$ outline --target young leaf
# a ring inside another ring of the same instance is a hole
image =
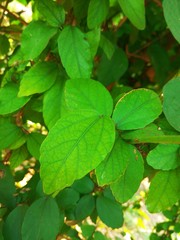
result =
[[[134,151],[133,153],[134,147],[131,145],[126,143],[118,136],[115,141],[114,145],[110,153],[106,156],[105,160],[101,162],[99,166],[96,169],[96,175],[98,183],[101,186],[108,184],[109,184],[115,181],[122,175],[123,175],[127,167],[129,160],[129,159],[134,158]]]
[[[148,153],[147,160],[148,164],[154,168],[154,169],[169,170],[177,168],[179,165],[180,167],[180,156],[179,152],[180,148],[180,145],[176,144],[160,144]]]
[[[92,66],[91,57],[91,53],[89,43],[85,40],[85,36],[77,27],[67,26],[62,30],[58,39],[58,48],[62,63],[66,71],[70,78],[90,78]]]
[[[65,19],[65,12],[62,6],[61,5],[56,3],[51,0],[50,1],[44,0],[38,0],[37,2],[37,6],[38,10],[46,19],[49,24],[54,27],[59,27],[64,23]]]
[[[153,213],[157,212],[161,212],[172,206],[174,204],[180,199],[180,186],[179,182],[180,176],[180,168],[177,169],[169,171],[160,171],[160,172],[156,174],[151,183],[146,203],[147,206],[149,211]]]
[[[40,62],[33,66],[29,71],[25,73],[21,81],[20,85],[20,89],[18,95],[20,97],[24,96],[28,96],[37,93],[41,93],[47,90],[52,86],[56,79],[58,71],[57,65],[55,63],[49,62]]]
[[[176,77],[167,83],[163,88],[163,95],[164,99],[163,104],[163,111],[167,119],[171,126],[175,128],[176,130],[180,132],[180,114],[177,113],[180,113],[180,98],[179,100],[180,92],[180,77]]]
[[[55,239],[60,227],[60,216],[58,206],[56,202],[53,198],[49,198],[45,197],[37,200],[33,202],[33,203],[28,209],[26,213],[22,227],[22,239],[25,240],[37,240],[42,239],[46,240]]]
[[[30,134],[27,137],[27,146],[28,150],[31,154],[31,155],[37,159],[39,159],[40,155],[40,147],[42,143],[45,138],[45,135],[43,135],[39,133],[34,132]]]
[[[113,101],[110,94],[102,84],[96,81],[88,79],[74,79],[67,81],[65,88],[65,99],[67,106],[70,110],[82,110],[86,109],[93,110],[97,111],[99,115],[100,114],[110,116],[112,112],[113,105]]]
[[[161,101],[160,100],[157,94],[151,90],[145,89],[136,89],[138,90],[133,90],[123,96],[116,105],[113,115],[113,118],[116,124],[117,124],[117,128],[121,130],[129,130],[141,128],[145,127],[147,125],[152,122],[159,116],[162,111]]]
[[[115,201],[112,200],[103,196],[101,196],[97,198],[96,205],[97,211],[100,218],[108,227],[114,228],[118,228],[122,226],[123,222],[123,214],[121,205]]]
[[[97,27],[101,27],[100,26],[105,19],[108,13],[109,7],[109,0],[91,0],[89,4],[88,11],[87,20],[87,24],[90,30]]]
[[[22,34],[21,45],[21,50],[23,54],[23,60],[30,60],[35,58],[39,56],[41,53],[46,47],[50,39],[56,34],[57,30],[57,28],[54,28],[50,26],[46,25],[47,24],[41,21],[32,21],[24,30]]]
[[[179,0],[174,0],[168,1],[170,0],[164,0],[163,2],[163,6],[164,16],[168,26],[170,29],[170,30],[177,41],[180,43],[180,29],[179,25],[180,19],[180,4]]]
[[[5,115],[3,114],[8,114],[14,112],[24,106],[30,99],[30,97],[20,97],[16,96],[18,95],[19,88],[17,84],[11,83],[7,83],[4,87],[0,89],[0,114]]]
[[[144,0],[135,0],[137,1],[131,0],[118,0],[119,3],[124,13],[129,19],[135,27],[136,27],[140,30],[143,30],[145,27],[145,5]]]
[[[43,181],[44,191],[48,194],[59,191],[67,186],[69,186],[77,179],[81,178],[96,167],[105,157],[112,147],[114,142],[114,124],[108,117],[99,116],[94,112],[77,112],[66,116],[60,119],[50,131],[48,136],[43,143],[41,147],[41,155],[40,160],[41,164],[41,168],[40,172],[42,181]]]
[[[117,201],[123,203],[130,199],[138,189],[141,182],[143,178],[144,169],[144,165],[142,157],[140,153],[132,146],[130,150],[130,147],[129,149],[131,152],[131,157],[129,160],[128,165],[124,173],[116,182],[111,184],[110,186],[113,194]]]

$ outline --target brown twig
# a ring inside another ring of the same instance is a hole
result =
[[[142,55],[138,55],[135,53],[130,53],[128,47],[128,45],[126,45],[125,50],[126,54],[130,59],[130,57],[137,58],[143,60],[143,61],[148,63],[150,61],[148,57],[149,56]]]
[[[162,8],[162,2],[161,2],[158,0],[153,0],[153,2],[157,4],[157,6]]]
[[[114,31],[116,31],[126,22],[127,18],[126,16],[124,17],[120,20],[120,21],[117,26],[114,26],[113,24]]]

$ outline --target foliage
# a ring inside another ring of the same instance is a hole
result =
[[[174,233],[179,233],[180,169],[180,78],[178,73],[180,64],[179,46],[180,40],[180,2],[176,0],[139,0],[135,1],[127,0],[28,0],[8,1],[0,0],[1,22],[0,35],[0,148],[1,152],[0,171],[0,240],[20,239],[24,240],[85,239],[109,239],[99,231],[96,224],[100,220],[110,228],[122,228],[124,219],[123,212],[126,211],[126,204],[136,193],[143,179],[148,178],[150,185],[145,202],[150,213],[163,212],[168,220],[156,225],[149,239],[171,239]],[[26,18],[28,15],[12,8],[21,4],[23,11],[32,9],[32,19]]]

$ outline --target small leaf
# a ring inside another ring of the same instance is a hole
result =
[[[101,31],[100,28],[95,28],[97,29],[93,29],[93,30],[86,33],[87,40],[90,46],[91,55],[92,59],[92,61],[97,52],[100,40]]]
[[[147,160],[148,164],[154,168],[154,169],[169,170],[177,168],[179,165],[180,167],[180,153],[179,155],[180,146],[175,144],[160,144],[148,153]]]
[[[43,135],[39,133],[34,132],[30,134],[27,137],[27,146],[28,150],[32,156],[36,158],[37,159],[39,159],[40,155],[40,147],[42,143],[45,138],[45,135]]]
[[[179,182],[180,176],[180,168],[177,169],[169,171],[162,171],[158,172],[152,180],[149,191],[146,203],[147,206],[149,211],[153,213],[157,212],[161,212],[172,206],[174,204],[180,199],[180,186]]]
[[[79,202],[78,202],[76,207],[75,214],[77,220],[82,220],[91,215],[95,207],[95,198],[90,194],[88,195],[84,195],[84,196],[80,198]]]
[[[99,216],[102,221],[103,222],[109,227],[114,228],[118,228],[122,226],[123,222],[123,214],[121,205],[115,201],[112,200],[103,196],[101,196],[97,198],[96,205],[97,211]]]
[[[123,96],[116,105],[113,115],[113,118],[116,124],[117,124],[117,128],[121,130],[128,130],[142,128],[152,122],[160,115],[162,111],[161,102],[157,94],[151,90],[145,89],[136,89],[138,90],[133,90]]]
[[[58,71],[57,65],[51,62],[41,62],[39,63],[38,63],[32,67],[31,67],[29,71],[25,73],[21,81],[20,85],[20,89],[18,95],[20,97],[24,96],[28,96],[37,93],[41,93],[49,89],[54,83],[56,79]]]
[[[62,209],[66,209],[70,208],[75,205],[78,201],[80,197],[80,194],[78,192],[71,188],[66,188],[62,190],[56,197],[57,202],[60,208]]]
[[[164,0],[163,2],[163,6],[164,16],[168,26],[170,29],[170,30],[177,41],[180,43],[180,30],[179,26],[180,22],[180,4],[179,0],[174,0],[168,1],[170,0]]]
[[[89,4],[88,11],[87,20],[87,24],[90,30],[97,27],[101,27],[100,26],[105,19],[108,13],[109,7],[109,1],[107,0],[91,0]]]
[[[110,94],[105,88],[102,84],[96,81],[88,79],[75,79],[67,81],[65,88],[65,99],[67,106],[70,110],[85,110],[83,109],[95,110],[100,114],[110,116],[112,112],[113,105],[113,101]]]
[[[10,162],[10,168],[13,169],[17,167],[28,157],[28,153],[27,149],[23,144],[23,146],[19,148],[14,150],[11,155],[9,160]]]
[[[16,111],[25,105],[30,99],[30,97],[17,97],[19,89],[18,85],[17,85],[13,83],[7,83],[4,87],[0,89],[0,114],[5,115],[3,114],[8,114]]]
[[[46,240],[55,239],[57,234],[58,234],[60,222],[60,216],[58,206],[56,202],[53,198],[48,198],[44,197],[37,200],[33,202],[33,203],[28,209],[26,213],[22,227],[22,239],[25,240],[37,240],[41,239]]]
[[[132,158],[132,156],[134,156],[133,148],[134,149],[131,145],[126,143],[118,136],[110,153],[106,156],[105,160],[100,163],[100,164],[96,169],[96,175],[98,183],[101,186],[112,183],[113,182],[117,180],[120,176],[124,174],[125,170],[126,169],[130,158]]]
[[[136,27],[140,30],[143,30],[145,27],[145,5],[144,0],[135,0],[137,1],[131,0],[118,0],[119,3],[124,13],[129,19],[135,27]]]
[[[65,12],[62,6],[61,5],[56,3],[57,2],[42,0],[38,0],[37,2],[37,6],[38,10],[46,19],[49,24],[54,27],[58,27],[62,25],[64,23],[65,19]]]
[[[57,30],[57,29],[47,25],[44,22],[40,21],[32,21],[24,30],[22,34],[21,45],[21,50],[23,54],[23,60],[30,60],[35,58],[39,56],[41,53],[46,47],[50,39],[56,34]]]
[[[59,191],[67,186],[69,186],[77,179],[81,178],[96,167],[105,157],[111,149],[114,142],[114,125],[110,118],[99,116],[94,112],[79,112],[77,113],[73,113],[60,119],[50,131],[48,136],[43,143],[41,147],[41,155],[40,159],[41,165],[41,178],[43,182],[44,191],[48,194]]]
[[[110,186],[113,194],[117,201],[123,203],[130,199],[138,189],[141,182],[143,178],[144,169],[144,165],[142,157],[140,153],[132,146],[131,145],[131,150],[129,146],[129,151],[131,151],[131,157],[129,160],[128,165],[124,173],[116,182],[111,184]]]
[[[0,55],[4,55],[8,53],[10,45],[8,38],[4,35],[0,35],[0,46],[4,46],[0,48]]]
[[[180,112],[180,97],[179,99],[180,93],[180,77],[176,77],[167,83],[163,88],[163,95],[164,99],[163,104],[163,111],[167,119],[171,126],[175,128],[176,130],[180,132],[180,114],[176,114]]]
[[[110,60],[112,58],[113,54],[115,51],[115,47],[111,41],[102,34],[101,33],[100,46],[106,55],[108,60]]]
[[[58,48],[62,63],[66,71],[70,78],[90,78],[92,67],[91,57],[91,53],[89,43],[85,40],[85,36],[77,27],[67,26],[61,31],[58,41]]]
[[[83,194],[87,194],[92,192],[94,188],[94,184],[92,180],[87,176],[86,176],[81,179],[76,180],[73,184],[72,187],[74,189],[80,193]]]

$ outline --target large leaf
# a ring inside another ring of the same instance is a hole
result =
[[[145,5],[144,0],[118,0],[119,3],[124,13],[129,19],[133,24],[136,27],[141,30],[143,30],[145,27]]]
[[[97,168],[96,167],[96,172],[97,180],[99,185],[104,185],[109,184],[115,181],[122,175],[123,175],[127,167],[129,160],[129,159],[134,158],[134,154],[135,156],[133,149],[135,148],[131,145],[126,143],[118,136],[111,151],[107,156],[104,161],[103,160]]]
[[[129,130],[141,128],[145,127],[147,125],[155,120],[160,114],[162,110],[161,103],[161,102],[157,94],[151,90],[145,89],[136,89],[138,90],[133,90],[123,96],[116,105],[113,115],[113,118],[116,124],[117,124],[117,128],[121,130]]]
[[[4,87],[0,89],[0,114],[8,114],[13,112],[21,108],[22,107],[29,101],[30,97],[17,97],[19,89],[18,85],[17,85],[13,83],[9,83],[4,86]]]
[[[163,95],[164,99],[163,104],[163,111],[168,121],[176,130],[180,132],[180,114],[177,113],[180,113],[180,77],[177,77],[167,83],[164,87],[163,90]]]
[[[66,71],[71,78],[89,78],[91,74],[92,65],[91,60],[91,53],[89,43],[85,40],[85,36],[77,27],[67,26],[61,32],[58,40],[58,44],[59,54],[61,58],[62,63],[66,70]]]
[[[28,209],[26,213],[22,227],[22,239],[25,240],[39,240],[41,239],[46,240],[55,239],[60,227],[60,216],[58,206],[56,202],[53,198],[48,198],[44,197],[33,202],[33,203]]]
[[[22,34],[21,46],[21,50],[23,54],[23,58],[24,60],[28,60],[33,59],[40,55],[41,53],[46,47],[50,39],[56,34],[57,30],[57,29],[47,25],[44,22],[40,21],[32,21],[24,30]]]
[[[113,194],[117,201],[122,202],[122,203],[125,202],[131,198],[138,189],[141,182],[143,178],[144,168],[143,160],[141,155],[132,145],[131,149],[129,146],[129,151],[131,151],[131,154],[128,165],[124,173],[116,182],[111,184],[111,189]]]
[[[28,96],[36,93],[40,93],[43,92],[47,90],[52,86],[56,79],[58,71],[57,65],[51,62],[40,62],[33,66],[29,71],[25,73],[21,81],[20,85],[20,89],[18,95],[19,97],[24,96]]]
[[[87,24],[90,30],[91,29],[92,29],[100,26],[101,24],[105,19],[108,13],[109,7],[109,0],[91,0],[89,5],[87,19]]]
[[[53,86],[45,93],[43,101],[43,117],[46,124],[49,129],[52,127],[61,116],[62,110],[62,100],[64,87],[65,81],[61,79],[57,79],[57,80]],[[52,103],[53,101],[53,105]]]
[[[179,182],[180,176],[180,168],[177,168],[179,169],[168,171],[161,171],[158,173],[156,175],[153,179],[151,183],[146,203],[147,206],[149,211],[154,213],[155,212],[160,212],[165,210],[169,207],[170,207],[177,202],[180,198],[180,186]]]
[[[64,23],[65,17],[65,12],[61,5],[56,3],[51,0],[50,1],[44,0],[38,0],[37,3],[37,7],[39,12],[45,17],[47,21],[50,25],[55,27],[59,27]]]
[[[113,104],[113,102],[110,94],[105,88],[102,84],[96,81],[88,79],[75,79],[67,81],[65,88],[65,97],[66,103],[69,109],[71,110],[85,109],[94,110],[98,112],[98,114],[100,114],[110,116],[112,112]]]
[[[174,0],[168,1],[170,0],[164,0],[163,3],[163,8],[165,19],[169,28],[176,40],[180,43],[180,29],[179,24],[180,26],[180,1],[178,0]]]
[[[43,143],[41,147],[41,155],[40,159],[41,165],[41,176],[44,187],[44,191],[48,194],[58,191],[72,184],[77,179],[82,177],[95,168],[105,157],[111,149],[114,142],[114,124],[108,117],[99,116],[94,112],[77,112],[66,116],[60,119],[50,131],[48,136]]]
[[[157,147],[150,151],[147,157],[147,161],[149,165],[153,167],[154,169],[169,170],[177,168],[179,165],[180,167],[180,155],[179,151],[180,149],[180,145],[176,144],[159,144]]]

